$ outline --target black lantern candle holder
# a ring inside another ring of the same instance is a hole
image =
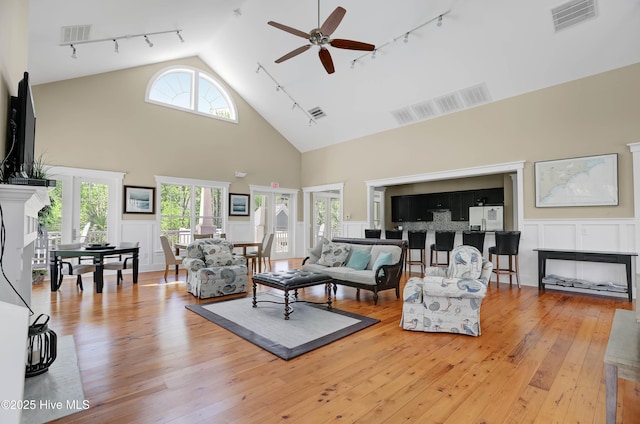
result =
[[[56,358],[57,350],[57,336],[55,332],[47,327],[50,317],[44,314],[40,314],[36,319],[33,324],[29,326],[26,363],[26,377],[32,377],[46,372]],[[43,323],[39,321],[42,317],[46,318]]]

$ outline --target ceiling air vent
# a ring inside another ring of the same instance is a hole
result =
[[[573,0],[555,8],[551,11],[556,32],[597,16],[596,0]]]
[[[489,103],[492,100],[485,82],[471,87],[459,90],[459,92],[463,100],[466,107],[472,107],[483,104]]]
[[[398,109],[391,112],[392,115],[400,125],[405,125],[416,121],[416,119],[409,107]]]
[[[459,110],[463,108],[463,105],[458,94],[456,93],[451,93],[433,100],[443,114],[454,112]]]
[[[309,114],[315,119],[317,119],[325,117],[326,115],[323,110],[319,107],[315,107],[309,110],[308,109]]]
[[[90,39],[90,35],[91,25],[78,25],[74,26],[61,27],[61,44],[66,44],[83,41],[87,41]]]
[[[432,101],[423,101],[425,102],[418,103],[411,106],[412,110],[415,115],[419,120],[423,120],[437,115],[437,111]]]

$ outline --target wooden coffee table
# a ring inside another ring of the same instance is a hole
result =
[[[289,290],[294,290],[294,301],[300,301],[315,304],[326,304],[328,310],[332,310],[332,303],[331,284],[335,284],[330,276],[318,273],[309,272],[298,270],[291,270],[287,271],[262,273],[252,276],[253,286],[253,299],[252,306],[257,308],[257,284],[259,284],[274,288],[279,289],[284,291],[284,319],[288,320],[293,309],[290,304]],[[327,290],[327,302],[312,302],[297,299],[297,289],[321,284],[328,285]],[[275,302],[267,301],[271,303]]]

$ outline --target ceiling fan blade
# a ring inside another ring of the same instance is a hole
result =
[[[334,39],[330,41],[330,45],[337,48],[355,50],[360,50],[371,51],[375,50],[375,45],[370,44],[351,40],[339,39]]]
[[[275,63],[280,63],[300,54],[304,52],[310,48],[312,46],[309,44],[298,48],[290,52],[276,60],[275,59]]]
[[[342,20],[346,13],[345,9],[341,7],[337,7],[329,16],[324,22],[320,28],[320,32],[324,35],[329,36],[333,33],[338,26]]]
[[[335,71],[332,59],[329,51],[325,48],[321,48],[319,52],[319,56],[322,63],[324,67],[328,74],[331,74],[335,72]]]
[[[308,39],[310,38],[310,34],[304,32],[273,21],[269,21],[268,24],[274,27],[282,30],[294,35],[299,36],[299,37]]]

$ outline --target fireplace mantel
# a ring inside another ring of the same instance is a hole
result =
[[[31,302],[31,262],[34,252],[34,242],[37,237],[38,223],[37,219],[38,213],[42,208],[50,204],[47,187],[0,184],[0,205],[2,209],[2,218],[5,229],[5,238],[4,255],[2,259],[5,275],[29,306]],[[0,300],[10,303],[23,306],[23,303],[4,278],[0,282]]]

